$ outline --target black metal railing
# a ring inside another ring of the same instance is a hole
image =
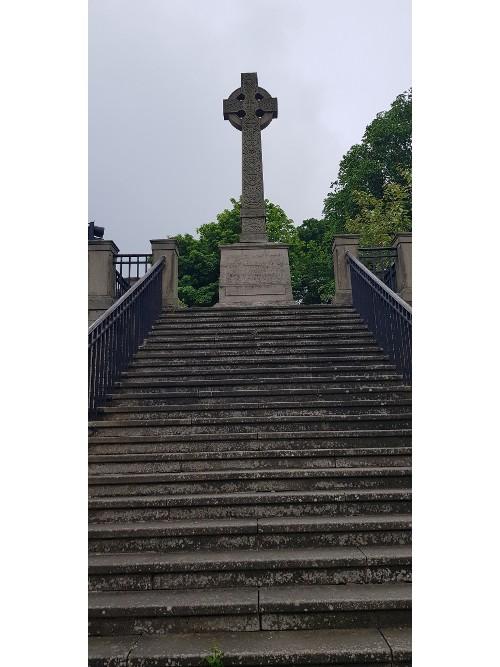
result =
[[[115,271],[115,297],[118,298],[122,296],[130,287],[129,282],[124,278],[122,276],[118,271]]]
[[[361,262],[386,285],[392,290],[396,291],[396,271],[397,249],[390,247],[360,247],[358,250],[358,257]]]
[[[117,301],[90,326],[88,334],[88,406],[90,414],[104,402],[112,384],[126,367],[160,314],[162,298],[162,277],[165,261],[163,256]]]
[[[412,308],[389,288],[360,261],[349,252],[346,252],[350,270],[353,304],[374,335],[378,343],[394,362],[406,380],[410,383],[412,374]]]
[[[147,273],[152,263],[152,255],[144,254],[117,254],[114,259],[114,262],[117,273],[119,273],[122,279],[127,283],[129,287]],[[122,292],[116,291],[116,297],[121,296]]]

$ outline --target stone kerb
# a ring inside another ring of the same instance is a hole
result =
[[[397,250],[396,273],[396,290],[399,296],[411,306],[412,300],[412,235],[409,231],[408,233],[398,233],[395,237],[391,246]]]
[[[340,235],[334,237],[332,246],[333,264],[335,284],[335,293],[332,299],[332,303],[339,306],[352,305],[352,291],[350,273],[346,253],[349,251],[353,256],[358,257],[359,241],[360,236],[351,234],[349,235]]]
[[[162,278],[162,307],[167,308],[174,309],[179,307],[178,292],[178,248],[177,241],[172,238],[151,240],[152,258],[153,264],[163,256],[165,257],[165,265]]]
[[[115,272],[114,259],[120,250],[112,240],[88,240],[88,314],[89,326],[115,302]]]

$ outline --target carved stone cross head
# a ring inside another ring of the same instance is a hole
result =
[[[225,120],[229,120],[232,125],[238,130],[242,130],[243,124],[257,117],[259,120],[259,126],[261,130],[265,128],[269,125],[273,118],[277,118],[278,114],[278,109],[277,98],[272,97],[265,89],[258,86],[257,73],[241,73],[241,87],[232,92],[227,99],[223,99],[223,115]]]

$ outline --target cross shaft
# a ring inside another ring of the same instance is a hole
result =
[[[258,86],[257,73],[241,73],[241,87],[235,90],[229,97],[223,101],[223,111],[224,119],[229,120],[234,127],[242,131],[242,178],[241,227],[240,241],[244,242],[261,241],[267,241],[262,159],[261,136],[261,130],[268,126],[273,118],[278,118],[277,98],[272,98],[266,90]]]

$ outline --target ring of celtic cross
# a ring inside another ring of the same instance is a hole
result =
[[[277,118],[277,100],[270,95],[263,87],[256,86],[255,101],[253,99],[251,106],[253,111],[259,120],[260,130],[264,129],[269,125],[273,118]],[[245,105],[245,97],[241,87],[233,91],[224,102],[224,119],[229,121],[233,127],[241,131],[243,123],[242,120],[249,106],[247,101]]]

